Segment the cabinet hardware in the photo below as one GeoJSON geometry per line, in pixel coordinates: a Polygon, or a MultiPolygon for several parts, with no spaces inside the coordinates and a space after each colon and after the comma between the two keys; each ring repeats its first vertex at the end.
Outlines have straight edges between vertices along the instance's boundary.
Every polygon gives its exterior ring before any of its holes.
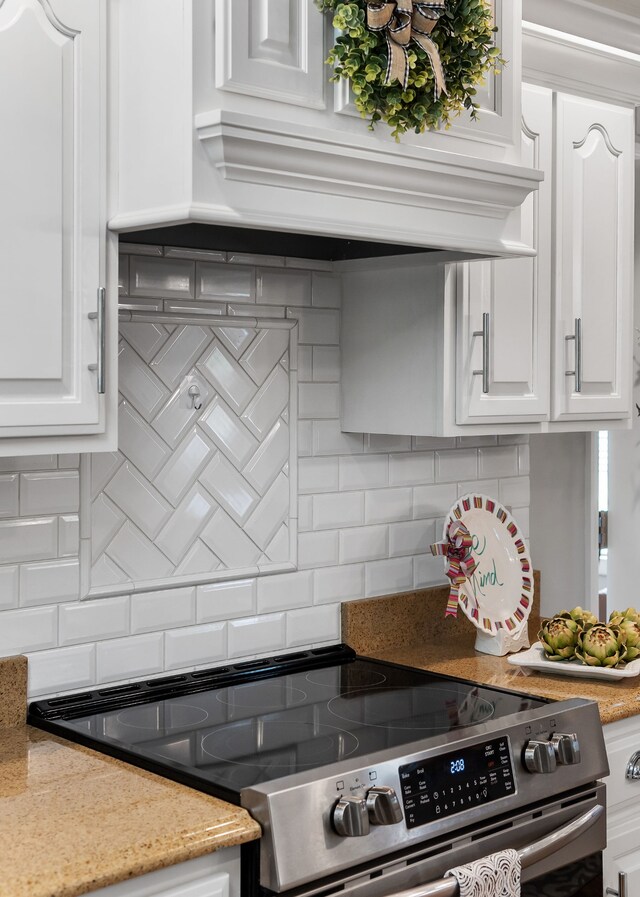
{"type": "Polygon", "coordinates": [[[490,320],[490,313],[483,313],[482,330],[472,332],[472,337],[481,336],[483,341],[482,370],[472,370],[473,375],[482,375],[482,390],[483,394],[489,394],[489,362],[490,340],[489,324],[490,320]]]}
{"type": "Polygon", "coordinates": [[[89,319],[97,321],[97,364],[91,364],[88,366],[90,371],[97,371],[97,390],[98,394],[105,394],[105,351],[106,347],[105,336],[106,291],[103,286],[97,289],[97,311],[88,313],[89,319]]]}
{"type": "Polygon", "coordinates": [[[598,513],[598,548],[600,552],[608,548],[608,511],[604,510],[600,510],[598,513]]]}
{"type": "Polygon", "coordinates": [[[625,778],[631,781],[640,780],[640,751],[636,751],[630,758],[626,767],[625,778]]]}
{"type": "Polygon", "coordinates": [[[618,872],[618,890],[614,890],[613,888],[606,888],[605,894],[611,897],[629,897],[627,886],[627,873],[623,872],[618,872]]]}
{"type": "Polygon", "coordinates": [[[565,371],[565,376],[575,376],[575,393],[581,393],[582,387],[582,337],[581,318],[575,318],[574,323],[574,334],[565,336],[565,340],[568,341],[574,340],[575,344],[575,361],[574,370],[569,370],[565,371]]]}

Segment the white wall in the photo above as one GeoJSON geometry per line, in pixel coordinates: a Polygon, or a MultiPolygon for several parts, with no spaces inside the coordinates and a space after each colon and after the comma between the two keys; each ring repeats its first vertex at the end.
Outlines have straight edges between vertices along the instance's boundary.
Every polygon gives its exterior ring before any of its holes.
{"type": "Polygon", "coordinates": [[[541,573],[541,613],[547,615],[579,605],[597,612],[596,595],[588,592],[586,559],[588,500],[586,485],[590,467],[589,445],[592,435],[583,433],[531,435],[530,445],[531,479],[534,486],[531,492],[530,511],[530,547],[533,564],[541,573]]]}
{"type": "MultiPolygon", "coordinates": [[[[411,590],[443,581],[442,561],[427,554],[429,543],[441,537],[442,518],[458,496],[475,489],[496,497],[512,510],[526,536],[529,524],[529,446],[527,437],[492,437],[441,439],[341,434],[339,423],[339,372],[340,281],[321,263],[223,255],[209,260],[219,262],[219,288],[205,300],[211,309],[224,313],[295,317],[299,319],[298,526],[298,572],[85,601],[78,600],[79,460],[75,455],[0,460],[0,655],[28,654],[32,697],[176,670],[216,665],[229,658],[244,658],[337,641],[340,637],[339,611],[340,601],[411,590]],[[245,272],[234,288],[229,277],[233,270],[245,272]]],[[[122,303],[157,308],[168,295],[172,302],[198,302],[196,269],[177,286],[165,272],[143,286],[130,284],[128,254],[137,250],[124,246],[122,262],[122,303]]]]}

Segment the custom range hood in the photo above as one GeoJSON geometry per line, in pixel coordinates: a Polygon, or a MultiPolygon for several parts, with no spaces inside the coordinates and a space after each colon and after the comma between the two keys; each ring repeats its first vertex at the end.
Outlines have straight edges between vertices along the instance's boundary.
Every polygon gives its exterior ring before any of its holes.
{"type": "MultiPolygon", "coordinates": [[[[463,116],[449,132],[405,135],[397,144],[383,123],[372,132],[354,110],[346,83],[334,85],[324,61],[334,37],[312,0],[136,0],[133,4],[119,4],[112,26],[118,53],[118,136],[115,149],[118,160],[118,184],[110,227],[121,233],[182,225],[213,225],[218,231],[200,231],[200,246],[227,248],[221,238],[240,239],[244,251],[265,252],[280,235],[327,239],[307,246],[306,257],[338,259],[396,253],[404,246],[414,251],[431,250],[433,261],[535,254],[533,248],[521,237],[520,208],[534,194],[543,175],[535,167],[535,152],[521,152],[537,136],[520,130],[520,0],[494,0],[501,47],[510,64],[478,96],[482,108],[477,123],[463,116]]],[[[302,243],[294,249],[287,245],[278,254],[302,254],[302,243]]]]}

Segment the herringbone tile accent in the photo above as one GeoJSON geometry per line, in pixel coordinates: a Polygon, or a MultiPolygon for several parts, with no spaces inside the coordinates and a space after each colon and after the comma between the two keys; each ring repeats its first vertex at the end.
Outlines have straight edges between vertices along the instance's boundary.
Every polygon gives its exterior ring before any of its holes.
{"type": "Polygon", "coordinates": [[[120,333],[120,366],[119,451],[91,457],[91,487],[92,589],[133,582],[141,584],[172,576],[207,574],[215,570],[232,572],[261,564],[281,564],[289,560],[290,462],[288,357],[290,331],[282,329],[141,323],[123,324],[120,333]],[[187,390],[196,384],[203,406],[196,410],[187,390]]]}

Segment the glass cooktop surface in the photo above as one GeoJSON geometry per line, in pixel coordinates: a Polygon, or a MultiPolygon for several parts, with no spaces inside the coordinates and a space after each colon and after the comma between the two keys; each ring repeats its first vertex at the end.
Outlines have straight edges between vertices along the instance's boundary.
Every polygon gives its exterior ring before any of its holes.
{"type": "Polygon", "coordinates": [[[395,665],[359,658],[337,665],[297,671],[152,701],[56,720],[55,730],[88,744],[164,772],[211,793],[237,800],[240,789],[298,772],[396,747],[401,758],[403,745],[544,705],[545,701],[395,665]]]}

